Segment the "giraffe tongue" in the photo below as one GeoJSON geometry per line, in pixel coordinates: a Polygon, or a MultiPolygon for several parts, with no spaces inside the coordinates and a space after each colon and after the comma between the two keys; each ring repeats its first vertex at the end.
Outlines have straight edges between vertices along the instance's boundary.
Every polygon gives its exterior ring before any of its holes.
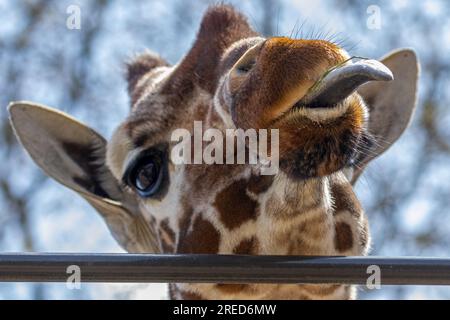
{"type": "Polygon", "coordinates": [[[308,93],[300,102],[300,104],[310,108],[327,107],[332,107],[343,100],[355,91],[360,86],[369,81],[390,81],[394,79],[392,72],[384,65],[380,62],[375,60],[362,60],[354,63],[350,63],[334,68],[326,74],[312,87],[308,93]]]}

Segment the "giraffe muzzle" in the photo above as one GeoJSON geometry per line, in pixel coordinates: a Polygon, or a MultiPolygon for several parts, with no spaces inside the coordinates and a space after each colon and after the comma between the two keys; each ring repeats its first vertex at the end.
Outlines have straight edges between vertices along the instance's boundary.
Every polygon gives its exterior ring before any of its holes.
{"type": "Polygon", "coordinates": [[[384,65],[380,62],[375,60],[361,60],[354,63],[348,61],[329,70],[310,88],[308,93],[299,101],[297,105],[309,108],[332,108],[349,96],[362,85],[370,81],[393,81],[394,77],[391,71],[384,65]]]}

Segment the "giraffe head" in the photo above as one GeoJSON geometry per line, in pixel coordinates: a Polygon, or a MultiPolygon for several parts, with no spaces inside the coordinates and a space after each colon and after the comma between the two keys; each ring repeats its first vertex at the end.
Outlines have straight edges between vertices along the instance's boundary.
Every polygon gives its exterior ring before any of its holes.
{"type": "Polygon", "coordinates": [[[20,141],[46,173],[84,197],[102,214],[116,239],[126,250],[134,252],[223,253],[254,253],[254,240],[258,232],[253,222],[260,216],[276,216],[289,205],[293,209],[308,196],[314,198],[315,188],[305,189],[304,194],[293,198],[292,192],[312,181],[320,181],[342,171],[346,171],[349,181],[355,182],[365,166],[397,140],[408,124],[414,109],[417,74],[417,61],[414,53],[408,49],[395,52],[378,61],[353,61],[343,49],[328,41],[260,37],[249,25],[244,17],[229,6],[217,6],[209,9],[205,15],[193,47],[181,61],[173,66],[157,55],[149,52],[139,56],[128,64],[127,80],[131,103],[131,112],[108,142],[90,128],[57,111],[27,103],[15,103],[10,108],[11,118],[20,141]],[[194,121],[201,121],[205,128],[226,129],[279,129],[280,172],[274,176],[260,176],[260,167],[249,164],[234,165],[220,164],[178,165],[171,162],[170,152],[177,143],[170,139],[174,130],[182,128],[192,133],[194,121]],[[262,204],[262,195],[268,199],[281,199],[282,207],[268,203],[262,204]],[[237,235],[237,229],[246,236],[247,242],[237,235]]]}

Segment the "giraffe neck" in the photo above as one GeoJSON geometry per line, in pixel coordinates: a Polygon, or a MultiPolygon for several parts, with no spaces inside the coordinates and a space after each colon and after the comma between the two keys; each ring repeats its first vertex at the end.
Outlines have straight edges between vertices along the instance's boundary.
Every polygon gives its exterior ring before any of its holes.
{"type": "Polygon", "coordinates": [[[312,255],[329,255],[334,253],[333,243],[334,233],[334,223],[332,213],[332,203],[328,178],[312,179],[299,183],[295,183],[283,176],[278,176],[271,188],[274,192],[268,192],[261,198],[261,217],[257,227],[259,231],[262,244],[262,254],[312,255]]]}
{"type": "MultiPolygon", "coordinates": [[[[366,234],[366,227],[363,222],[364,218],[348,182],[341,173],[336,173],[331,176],[300,181],[291,179],[285,174],[281,172],[275,176],[261,176],[256,167],[237,165],[199,165],[182,167],[182,185],[173,180],[169,188],[188,188],[193,191],[187,198],[161,200],[161,209],[154,212],[164,252],[184,254],[232,254],[255,255],[363,255],[367,246],[367,237],[363,242],[362,235],[366,234]],[[336,230],[339,225],[341,231],[338,237],[336,230]]],[[[351,298],[351,289],[347,286],[305,285],[245,284],[240,285],[226,284],[177,284],[171,286],[171,297],[177,299],[218,299],[229,298],[234,299],[323,298],[351,298]]],[[[224,125],[213,109],[209,108],[206,126],[224,130],[224,125]]]]}

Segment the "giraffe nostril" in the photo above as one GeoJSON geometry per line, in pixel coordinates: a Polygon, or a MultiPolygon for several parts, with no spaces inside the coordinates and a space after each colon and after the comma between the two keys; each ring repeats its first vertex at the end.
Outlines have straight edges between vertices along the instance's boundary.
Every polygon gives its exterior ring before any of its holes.
{"type": "Polygon", "coordinates": [[[245,61],[245,62],[237,66],[236,69],[239,73],[244,74],[245,74],[251,71],[251,70],[254,66],[256,63],[256,59],[250,59],[249,61],[245,61]]]}
{"type": "Polygon", "coordinates": [[[257,60],[257,58],[261,49],[261,43],[255,45],[246,51],[239,59],[235,64],[233,68],[234,72],[235,71],[240,75],[249,73],[255,65],[257,60]]]}

